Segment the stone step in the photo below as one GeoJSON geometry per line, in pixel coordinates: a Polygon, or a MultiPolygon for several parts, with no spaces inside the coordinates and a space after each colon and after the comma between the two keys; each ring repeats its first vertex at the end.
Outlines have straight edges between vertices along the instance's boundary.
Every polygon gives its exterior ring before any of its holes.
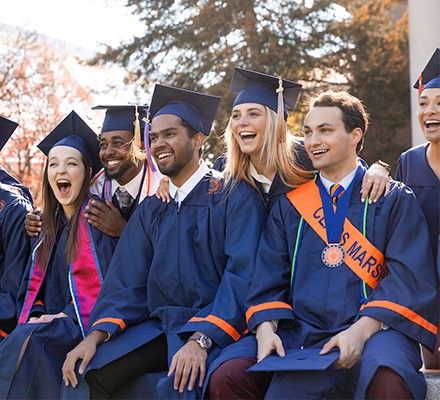
{"type": "Polygon", "coordinates": [[[440,399],[440,370],[425,370],[422,372],[424,372],[427,384],[427,395],[426,399],[429,400],[436,400],[440,399]]]}

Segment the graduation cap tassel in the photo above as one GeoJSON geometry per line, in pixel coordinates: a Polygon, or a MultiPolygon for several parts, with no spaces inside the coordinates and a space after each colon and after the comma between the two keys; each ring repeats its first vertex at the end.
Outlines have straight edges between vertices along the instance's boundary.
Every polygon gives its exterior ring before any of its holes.
{"type": "Polygon", "coordinates": [[[283,95],[284,93],[283,82],[280,76],[278,81],[279,85],[276,91],[278,95],[277,118],[276,123],[276,127],[277,143],[286,143],[286,123],[284,120],[284,99],[283,95]]]}
{"type": "Polygon", "coordinates": [[[139,114],[138,107],[136,104],[135,108],[135,112],[134,131],[134,143],[136,147],[140,149],[141,147],[141,134],[140,127],[139,114]]]}
{"type": "Polygon", "coordinates": [[[145,159],[145,156],[141,148],[141,131],[139,117],[138,107],[136,104],[135,109],[134,134],[132,146],[132,156],[133,164],[134,162],[137,166],[137,161],[145,159]]]}
{"type": "Polygon", "coordinates": [[[143,119],[144,123],[144,144],[145,152],[149,168],[151,169],[151,171],[155,172],[156,170],[155,164],[153,163],[150,146],[149,141],[149,130],[150,126],[149,117],[147,113],[147,116],[143,119]]]}

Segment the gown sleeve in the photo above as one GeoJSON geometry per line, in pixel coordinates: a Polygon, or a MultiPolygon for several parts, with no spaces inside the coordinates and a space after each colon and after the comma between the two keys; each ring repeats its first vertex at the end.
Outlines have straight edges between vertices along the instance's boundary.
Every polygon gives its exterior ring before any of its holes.
{"type": "Polygon", "coordinates": [[[366,315],[375,318],[421,343],[430,349],[434,348],[437,331],[437,280],[426,221],[417,200],[410,189],[399,183],[395,183],[393,189],[386,197],[394,198],[387,228],[387,240],[384,252],[385,263],[388,271],[386,276],[380,282],[376,289],[372,291],[359,313],[360,316],[366,315]]]}
{"type": "MultiPolygon", "coordinates": [[[[257,255],[255,272],[246,301],[246,318],[248,330],[251,331],[264,321],[286,319],[293,319],[292,307],[290,299],[291,259],[287,237],[288,232],[297,232],[298,225],[286,227],[286,214],[296,213],[287,200],[285,196],[281,196],[272,209],[262,231],[257,255]]],[[[293,220],[299,220],[299,216],[293,220]]]]}

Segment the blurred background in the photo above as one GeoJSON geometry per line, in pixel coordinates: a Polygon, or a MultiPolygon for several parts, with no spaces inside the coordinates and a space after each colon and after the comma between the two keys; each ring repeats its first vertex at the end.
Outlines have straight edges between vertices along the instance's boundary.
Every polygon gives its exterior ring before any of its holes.
{"type": "Polygon", "coordinates": [[[362,99],[370,115],[371,123],[362,157],[369,163],[382,159],[395,166],[400,152],[423,141],[415,121],[411,122],[411,111],[416,105],[416,89],[410,89],[435,48],[440,46],[440,0],[434,0],[197,0],[188,1],[148,0],[38,0],[2,1],[0,20],[0,114],[19,123],[19,127],[0,155],[1,164],[31,189],[38,203],[44,157],[35,146],[73,108],[99,133],[104,113],[90,110],[93,105],[104,104],[148,103],[155,82],[187,88],[222,96],[222,101],[215,125],[215,134],[211,135],[205,147],[204,157],[211,162],[224,151],[222,134],[227,122],[232,99],[228,89],[234,65],[265,72],[301,82],[304,88],[295,111],[289,117],[289,125],[298,135],[309,97],[326,89],[343,89],[362,99]]]}

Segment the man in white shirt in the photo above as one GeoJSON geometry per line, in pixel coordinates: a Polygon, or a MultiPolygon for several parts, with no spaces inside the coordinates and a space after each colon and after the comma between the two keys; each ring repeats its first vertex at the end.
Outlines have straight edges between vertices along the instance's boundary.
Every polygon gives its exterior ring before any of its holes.
{"type": "Polygon", "coordinates": [[[130,220],[120,240],[98,301],[90,317],[91,327],[88,335],[67,357],[63,369],[65,384],[78,385],[74,370],[77,361],[82,358],[79,373],[87,372],[85,377],[90,387],[90,398],[108,398],[114,396],[122,386],[145,373],[168,371],[168,376],[161,381],[157,397],[174,398],[185,392],[185,396],[200,396],[207,368],[221,348],[239,339],[245,326],[243,311],[244,298],[253,272],[255,254],[265,213],[261,198],[255,189],[243,182],[226,189],[220,172],[211,170],[200,159],[200,152],[204,139],[210,132],[219,98],[157,84],[151,101],[152,127],[150,140],[152,153],[161,172],[170,178],[170,196],[174,199],[167,204],[153,196],[144,201],[130,220]],[[231,295],[238,300],[233,305],[223,300],[231,295]]]}

